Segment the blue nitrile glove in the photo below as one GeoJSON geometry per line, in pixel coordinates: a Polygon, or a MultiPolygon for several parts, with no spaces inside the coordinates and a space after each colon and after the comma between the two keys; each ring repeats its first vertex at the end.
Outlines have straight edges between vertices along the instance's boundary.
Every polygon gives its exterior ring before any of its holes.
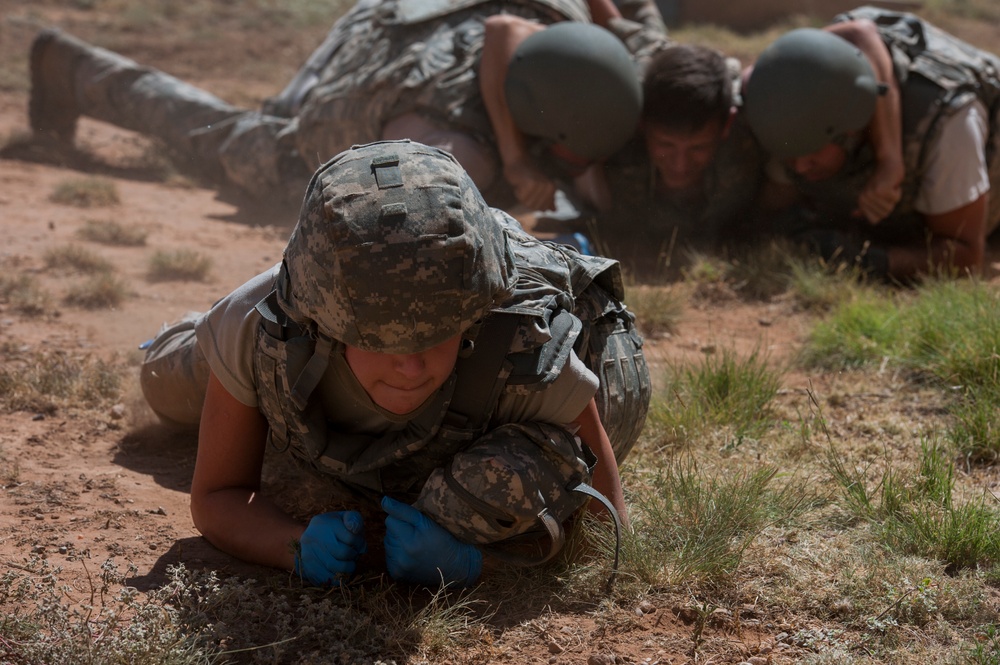
{"type": "Polygon", "coordinates": [[[318,514],[311,519],[306,529],[301,536],[295,557],[295,573],[309,583],[318,586],[340,586],[340,576],[352,574],[356,567],[356,559],[367,551],[363,530],[364,525],[362,515],[355,511],[339,511],[318,514]]]}
{"type": "Polygon", "coordinates": [[[380,504],[386,513],[386,533],[384,541],[387,568],[390,575],[395,580],[435,587],[443,583],[469,587],[478,580],[482,569],[482,555],[475,546],[460,542],[447,531],[414,507],[385,496],[380,504]]]}

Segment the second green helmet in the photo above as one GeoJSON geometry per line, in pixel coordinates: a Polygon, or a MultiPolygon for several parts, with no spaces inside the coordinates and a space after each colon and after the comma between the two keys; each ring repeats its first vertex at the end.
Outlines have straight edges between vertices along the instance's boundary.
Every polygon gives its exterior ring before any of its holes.
{"type": "Polygon", "coordinates": [[[527,135],[544,138],[564,146],[580,157],[596,161],[608,157],[624,145],[636,132],[642,105],[642,90],[636,66],[624,44],[610,32],[596,25],[578,22],[562,22],[530,35],[516,49],[507,71],[504,88],[507,103],[516,126],[527,135]]]}
{"type": "Polygon", "coordinates": [[[863,129],[872,118],[880,88],[873,69],[866,56],[851,43],[827,31],[810,28],[801,28],[789,32],[777,39],[762,52],[756,62],[743,92],[744,110],[749,126],[765,150],[779,158],[799,157],[816,151],[845,133],[863,129]]]}

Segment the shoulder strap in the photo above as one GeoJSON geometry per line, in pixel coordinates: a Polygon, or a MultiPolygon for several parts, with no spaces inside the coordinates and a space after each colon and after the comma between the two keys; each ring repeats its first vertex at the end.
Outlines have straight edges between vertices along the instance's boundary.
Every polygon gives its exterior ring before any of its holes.
{"type": "Polygon", "coordinates": [[[519,323],[519,315],[504,313],[493,313],[486,318],[474,342],[474,352],[461,355],[457,362],[456,387],[448,411],[448,425],[468,430],[479,430],[484,429],[493,413],[501,391],[510,372],[504,369],[504,363],[519,323]]]}

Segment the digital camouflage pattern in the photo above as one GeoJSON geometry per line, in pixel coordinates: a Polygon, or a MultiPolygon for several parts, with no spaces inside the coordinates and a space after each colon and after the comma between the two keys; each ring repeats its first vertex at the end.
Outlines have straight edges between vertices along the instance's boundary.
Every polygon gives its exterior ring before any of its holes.
{"type": "MultiPolygon", "coordinates": [[[[387,494],[412,502],[424,489],[432,519],[445,521],[452,511],[467,511],[467,494],[426,483],[435,472],[460,476],[473,489],[472,466],[454,465],[458,452],[488,456],[507,465],[508,475],[486,475],[478,487],[493,487],[489,494],[499,501],[521,484],[521,495],[515,502],[528,517],[512,527],[520,534],[538,527],[540,513],[549,510],[560,522],[585,500],[569,489],[590,476],[572,436],[554,425],[522,423],[480,442],[484,434],[505,424],[492,421],[501,394],[541,390],[559,375],[572,350],[599,376],[598,410],[619,461],[624,460],[642,429],[652,389],[633,315],[622,305],[623,283],[616,260],[581,255],[572,248],[541,241],[524,234],[512,217],[486,207],[458,163],[442,151],[405,141],[359,146],[331,161],[312,179],[298,226],[290,239],[277,289],[256,307],[262,316],[253,357],[258,404],[269,425],[269,444],[294,456],[365,497],[387,494]],[[357,341],[378,349],[421,349],[477,320],[486,306],[492,310],[478,329],[477,344],[420,414],[395,431],[379,436],[329,431],[319,395],[312,394],[330,359],[342,353],[342,341],[357,341]],[[473,405],[482,411],[465,417],[453,411],[460,386],[475,387],[473,405]],[[494,373],[470,372],[477,354],[494,355],[503,363],[494,373]],[[491,324],[506,317],[517,325],[488,345],[491,324]],[[406,337],[412,332],[422,341],[416,345],[406,337]],[[489,266],[479,260],[483,255],[495,262],[489,266]],[[360,311],[366,320],[352,321],[360,311]]],[[[205,361],[190,335],[169,361],[148,355],[146,363],[166,369],[176,362],[205,361]]],[[[509,539],[511,530],[476,521],[477,543],[509,539]]],[[[191,382],[192,374],[181,367],[177,376],[191,382]]],[[[169,338],[158,338],[154,346],[169,348],[169,338]]],[[[169,395],[149,393],[152,398],[169,401],[169,395]]],[[[188,386],[179,389],[192,393],[204,387],[188,386]]]]}
{"type": "MultiPolygon", "coordinates": [[[[502,12],[547,24],[565,20],[587,20],[589,13],[585,0],[362,0],[336,22],[322,45],[316,50],[285,90],[258,110],[235,107],[213,95],[155,69],[60,33],[37,43],[40,58],[33,57],[32,115],[46,118],[44,87],[58,92],[60,101],[69,100],[77,113],[162,139],[181,163],[192,165],[209,177],[228,181],[254,196],[298,201],[309,178],[319,165],[353,145],[381,139],[383,125],[400,114],[416,113],[445,128],[468,134],[499,162],[489,119],[480,96],[477,73],[484,35],[483,19],[502,12]],[[426,15],[421,21],[408,18],[413,8],[426,15]]],[[[622,5],[623,15],[637,17],[652,27],[623,22],[623,38],[640,29],[655,32],[663,27],[652,0],[630,0],[622,5]]],[[[500,177],[489,200],[504,201],[513,196],[500,177]]]]}
{"type": "Polygon", "coordinates": [[[464,542],[483,545],[506,540],[542,528],[542,512],[560,525],[585,503],[587,496],[569,490],[574,486],[591,481],[591,475],[579,444],[570,433],[556,426],[540,423],[501,425],[455,455],[450,464],[433,472],[413,505],[464,542]]]}
{"type": "Polygon", "coordinates": [[[468,133],[489,148],[493,143],[493,130],[480,94],[477,72],[484,42],[484,19],[491,15],[505,13],[549,24],[582,14],[589,16],[584,0],[563,0],[556,2],[482,0],[478,2],[454,1],[440,4],[448,9],[419,22],[398,20],[399,0],[361,0],[336,23],[318,51],[322,65],[316,68],[315,82],[293,109],[297,149],[311,167],[357,143],[366,143],[382,138],[382,128],[388,120],[407,113],[417,113],[448,128],[468,133]]]}
{"type": "Polygon", "coordinates": [[[471,328],[491,306],[507,297],[516,276],[504,231],[464,170],[449,153],[417,143],[402,141],[377,143],[356,147],[331,160],[311,179],[300,216],[283,254],[286,286],[278,293],[281,306],[293,319],[313,321],[320,332],[343,343],[369,351],[400,354],[421,352],[471,328]]]}

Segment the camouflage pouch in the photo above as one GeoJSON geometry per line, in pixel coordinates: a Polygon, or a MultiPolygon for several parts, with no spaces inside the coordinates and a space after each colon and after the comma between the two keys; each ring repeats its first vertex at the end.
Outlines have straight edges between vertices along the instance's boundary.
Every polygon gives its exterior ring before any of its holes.
{"type": "Polygon", "coordinates": [[[598,498],[609,508],[617,524],[617,514],[604,497],[589,486],[594,457],[573,435],[554,425],[533,422],[504,425],[493,430],[455,456],[450,464],[434,471],[424,486],[414,505],[462,541],[487,546],[490,554],[502,560],[521,565],[536,565],[548,561],[561,549],[565,541],[563,523],[584,505],[588,496],[598,498]],[[538,551],[547,533],[551,542],[547,550],[538,551]],[[517,548],[520,543],[536,551],[529,554],[517,548]]]}

